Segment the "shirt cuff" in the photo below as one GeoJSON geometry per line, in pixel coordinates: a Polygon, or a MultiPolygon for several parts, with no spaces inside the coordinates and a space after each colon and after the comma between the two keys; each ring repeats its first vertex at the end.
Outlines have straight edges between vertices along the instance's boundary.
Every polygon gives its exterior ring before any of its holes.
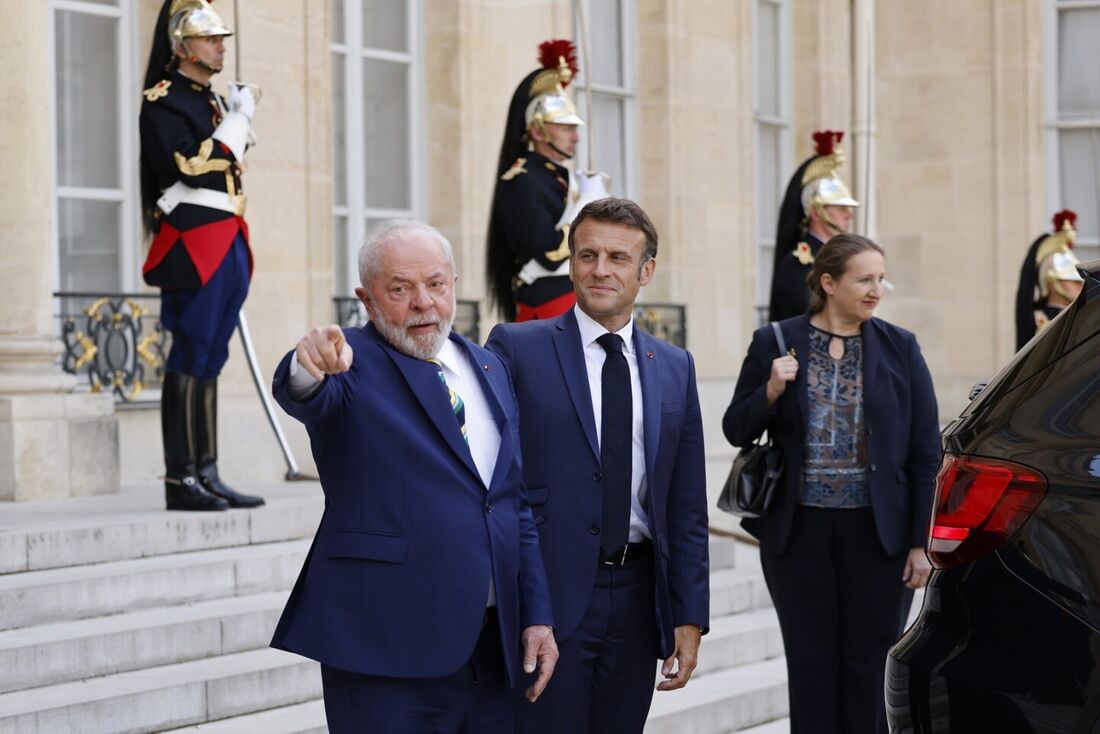
{"type": "Polygon", "coordinates": [[[298,359],[295,357],[290,360],[289,369],[288,393],[291,398],[299,401],[304,400],[313,395],[324,382],[315,378],[299,364],[298,359]]]}

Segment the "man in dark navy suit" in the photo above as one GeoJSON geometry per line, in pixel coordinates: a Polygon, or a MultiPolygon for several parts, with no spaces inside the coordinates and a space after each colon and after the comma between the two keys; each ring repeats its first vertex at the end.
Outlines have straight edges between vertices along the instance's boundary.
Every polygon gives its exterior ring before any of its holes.
{"type": "Polygon", "coordinates": [[[650,281],[656,264],[657,233],[647,214],[633,201],[606,197],[584,206],[569,229],[570,269],[577,305],[556,319],[496,326],[487,346],[502,356],[512,371],[520,411],[524,477],[550,585],[560,656],[554,677],[536,706],[517,706],[519,731],[608,734],[642,731],[652,699],[658,659],[663,659],[661,691],[685,686],[695,667],[700,639],[709,624],[708,532],[702,427],[692,355],[644,333],[632,319],[638,289],[650,281]]]}
{"type": "Polygon", "coordinates": [[[361,329],[317,328],[308,333],[278,366],[273,389],[280,406],[307,426],[326,501],[320,528],[276,630],[272,645],[321,661],[328,729],[333,732],[512,732],[513,714],[509,690],[517,679],[521,641],[524,670],[540,672],[525,693],[534,702],[547,683],[557,658],[549,593],[532,515],[521,480],[517,408],[508,372],[499,358],[453,332],[456,278],[451,245],[438,231],[422,223],[404,220],[383,224],[359,250],[361,286],[355,290],[371,320],[361,329]]]}

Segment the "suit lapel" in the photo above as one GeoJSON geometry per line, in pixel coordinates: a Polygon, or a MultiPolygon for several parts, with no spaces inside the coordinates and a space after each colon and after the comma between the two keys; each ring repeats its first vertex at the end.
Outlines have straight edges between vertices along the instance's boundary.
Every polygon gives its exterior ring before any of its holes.
{"type": "Polygon", "coordinates": [[[657,361],[657,353],[652,344],[653,338],[641,330],[635,321],[634,330],[634,346],[642,393],[643,427],[646,474],[654,477],[656,456],[660,431],[661,409],[660,371],[661,366],[657,361]]]}
{"type": "Polygon", "coordinates": [[[384,350],[393,362],[433,424],[449,446],[460,459],[476,476],[480,477],[468,446],[462,437],[456,419],[438,375],[436,367],[431,363],[405,355],[383,341],[384,350]]]}
{"type": "Polygon", "coordinates": [[[579,330],[574,312],[570,309],[558,319],[553,337],[555,348],[565,384],[594,456],[599,460],[600,454],[595,426],[591,395],[587,375],[587,369],[579,334],[579,330]]]}
{"type": "Polygon", "coordinates": [[[793,333],[784,333],[789,342],[788,346],[794,349],[796,358],[799,364],[795,385],[800,413],[800,421],[799,425],[803,426],[803,435],[805,435],[805,422],[808,418],[807,393],[809,358],[809,332],[810,326],[808,317],[802,316],[793,326],[793,333]]]}
{"type": "Polygon", "coordinates": [[[874,405],[873,399],[877,375],[876,368],[879,363],[879,344],[873,321],[869,320],[864,322],[861,327],[863,358],[862,370],[863,378],[863,406],[874,405]]]}

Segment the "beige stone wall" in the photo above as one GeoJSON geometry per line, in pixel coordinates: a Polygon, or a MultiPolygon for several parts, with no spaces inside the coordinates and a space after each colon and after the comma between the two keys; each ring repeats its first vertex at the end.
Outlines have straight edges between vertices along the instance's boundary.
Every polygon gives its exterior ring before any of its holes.
{"type": "Polygon", "coordinates": [[[686,303],[688,310],[688,345],[696,357],[701,377],[736,373],[751,331],[756,263],[753,231],[754,173],[753,161],[751,7],[748,3],[688,0],[639,0],[638,9],[639,112],[640,202],[653,217],[661,238],[655,281],[640,296],[646,301],[686,303]]]}
{"type": "Polygon", "coordinates": [[[1014,351],[1013,304],[1019,265],[1026,247],[1045,220],[1042,166],[1040,75],[1040,3],[1036,0],[991,0],[962,3],[945,0],[918,3],[890,0],[876,5],[878,181],[874,204],[878,207],[879,237],[888,250],[888,272],[897,289],[883,306],[881,315],[917,332],[934,376],[944,419],[959,412],[972,383],[991,377],[1014,351]]]}
{"type": "MultiPolygon", "coordinates": [[[[876,187],[868,198],[877,211],[878,235],[888,249],[890,276],[897,287],[881,314],[918,332],[936,380],[944,418],[957,411],[971,382],[990,376],[1012,353],[1011,304],[1020,257],[1030,239],[1045,226],[1042,163],[1040,0],[882,0],[875,4],[876,187]]],[[[716,385],[710,400],[722,403],[722,380],[735,377],[753,326],[753,289],[755,266],[751,3],[720,0],[636,0],[639,199],[658,225],[662,237],[657,276],[642,298],[688,304],[688,338],[702,376],[716,385]]],[[[231,77],[238,44],[246,78],[265,89],[254,126],[261,144],[250,154],[246,182],[256,266],[247,312],[266,380],[280,357],[309,325],[331,320],[332,270],[329,2],[266,0],[241,4],[238,32],[220,88],[231,77]]],[[[534,66],[537,43],[549,37],[573,35],[570,0],[422,0],[424,214],[454,241],[460,272],[459,297],[485,299],[484,238],[506,106],[516,83],[534,66]]],[[[812,130],[828,127],[850,130],[852,122],[851,0],[793,0],[795,163],[810,155],[812,130]]],[[[235,340],[223,382],[223,467],[228,478],[272,479],[282,473],[277,450],[235,340]]],[[[45,241],[49,224],[28,200],[1,220],[5,261],[32,275],[13,285],[34,290],[34,278],[49,278],[51,262],[16,242],[45,241]]],[[[160,469],[159,429],[155,411],[127,412],[120,425],[126,479],[149,479],[160,469]]],[[[143,68],[159,0],[138,0],[134,56],[143,68]]],[[[13,309],[4,329],[40,331],[47,316],[34,305],[13,309]]],[[[284,418],[301,465],[310,466],[304,432],[284,418]]],[[[31,97],[26,105],[7,106],[48,125],[49,111],[31,97]]],[[[48,201],[50,195],[30,173],[19,197],[48,201]]],[[[46,143],[36,139],[18,147],[38,152],[21,159],[47,165],[46,143]]],[[[231,20],[234,0],[217,0],[218,11],[231,20]]],[[[27,88],[25,75],[7,95],[14,100],[27,88]]],[[[34,54],[8,44],[1,54],[34,54]]],[[[485,309],[482,336],[496,319],[485,309]]]]}

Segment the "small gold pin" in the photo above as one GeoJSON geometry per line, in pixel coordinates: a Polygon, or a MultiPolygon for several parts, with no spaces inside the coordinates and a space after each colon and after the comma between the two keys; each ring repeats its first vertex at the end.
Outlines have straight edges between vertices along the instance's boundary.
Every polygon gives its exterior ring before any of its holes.
{"type": "Polygon", "coordinates": [[[797,358],[796,352],[794,348],[793,347],[788,349],[788,356],[792,357],[793,358],[797,358]]]}

